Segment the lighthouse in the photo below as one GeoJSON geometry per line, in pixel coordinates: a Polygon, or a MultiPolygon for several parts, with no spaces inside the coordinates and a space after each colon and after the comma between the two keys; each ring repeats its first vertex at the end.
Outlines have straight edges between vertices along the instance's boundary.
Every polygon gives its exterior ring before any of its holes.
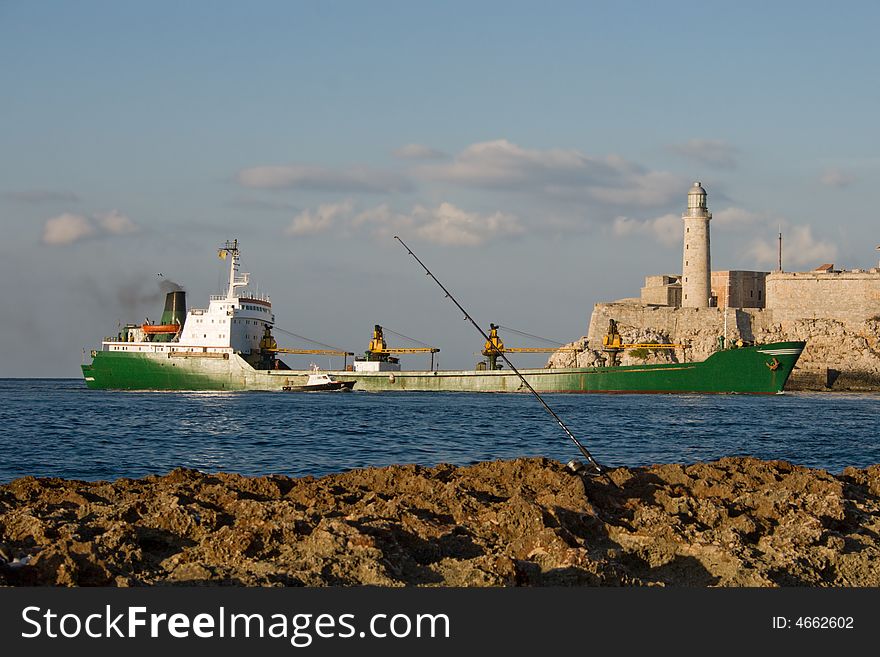
{"type": "Polygon", "coordinates": [[[688,193],[687,211],[682,215],[684,227],[682,282],[682,307],[705,308],[710,307],[711,285],[710,240],[709,225],[711,214],[708,210],[706,192],[699,181],[694,182],[688,193]]]}

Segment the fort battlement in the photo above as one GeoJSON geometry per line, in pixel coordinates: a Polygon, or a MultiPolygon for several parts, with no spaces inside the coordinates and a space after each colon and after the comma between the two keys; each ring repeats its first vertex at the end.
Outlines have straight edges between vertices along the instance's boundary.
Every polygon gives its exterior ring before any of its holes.
{"type": "Polygon", "coordinates": [[[768,274],[766,280],[766,307],[772,310],[775,321],[779,322],[802,319],[832,319],[845,322],[860,322],[880,316],[880,269],[865,271],[835,271],[786,273],[776,272],[768,274]]]}

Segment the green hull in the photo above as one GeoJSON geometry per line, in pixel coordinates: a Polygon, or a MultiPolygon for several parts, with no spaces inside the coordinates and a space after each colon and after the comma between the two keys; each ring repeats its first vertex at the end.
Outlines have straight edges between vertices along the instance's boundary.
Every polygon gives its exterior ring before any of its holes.
{"type": "MultiPolygon", "coordinates": [[[[540,392],[561,393],[615,392],[622,393],[720,393],[773,394],[781,392],[804,347],[804,342],[782,342],[716,352],[703,362],[590,368],[528,369],[521,371],[533,388],[540,392]]],[[[309,376],[307,371],[256,370],[238,355],[216,354],[182,357],[159,353],[121,353],[101,351],[95,353],[92,364],[82,366],[87,387],[95,389],[203,391],[214,390],[250,390],[281,391],[283,387],[303,385],[309,376]]],[[[341,371],[329,373],[338,381],[355,381],[354,390],[376,391],[497,392],[526,392],[519,378],[510,370],[490,371],[416,371],[361,373],[341,371]]]]}

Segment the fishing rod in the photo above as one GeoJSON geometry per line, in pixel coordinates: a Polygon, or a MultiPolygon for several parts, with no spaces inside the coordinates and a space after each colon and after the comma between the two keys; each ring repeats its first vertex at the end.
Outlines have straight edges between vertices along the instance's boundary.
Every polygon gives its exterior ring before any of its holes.
{"type": "MultiPolygon", "coordinates": [[[[562,429],[571,441],[576,445],[580,452],[595,469],[597,473],[603,476],[610,484],[615,485],[607,473],[569,429],[559,416],[555,413],[538,392],[530,385],[526,379],[506,356],[504,352],[500,350],[499,354],[504,361],[519,378],[524,386],[531,392],[562,429]]],[[[488,343],[489,337],[480,326],[418,257],[403,241],[400,237],[395,235],[394,239],[398,241],[438,285],[449,299],[453,302],[464,315],[464,319],[468,320],[477,330],[488,343]]]]}

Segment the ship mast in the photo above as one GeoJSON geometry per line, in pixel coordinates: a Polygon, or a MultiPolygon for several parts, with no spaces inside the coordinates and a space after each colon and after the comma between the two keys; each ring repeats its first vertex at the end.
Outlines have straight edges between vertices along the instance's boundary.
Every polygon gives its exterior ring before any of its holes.
{"type": "Polygon", "coordinates": [[[246,287],[249,282],[249,273],[242,273],[240,277],[238,275],[240,264],[240,253],[236,239],[232,241],[227,240],[224,246],[219,249],[218,253],[218,257],[224,260],[228,258],[230,261],[227,294],[226,292],[227,300],[232,300],[238,297],[234,290],[239,287],[246,287]]]}

